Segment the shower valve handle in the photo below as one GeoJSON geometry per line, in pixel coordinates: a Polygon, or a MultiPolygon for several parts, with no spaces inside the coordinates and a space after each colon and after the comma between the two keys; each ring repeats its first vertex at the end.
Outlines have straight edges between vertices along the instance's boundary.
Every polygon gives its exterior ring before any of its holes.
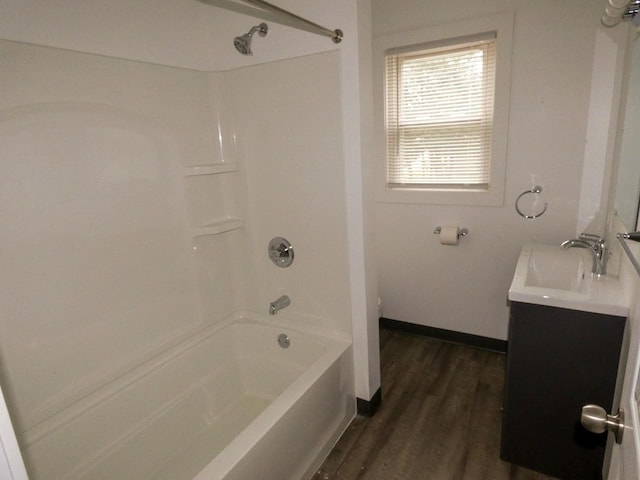
{"type": "Polygon", "coordinates": [[[281,237],[275,237],[270,241],[268,249],[270,259],[276,266],[284,268],[288,267],[293,262],[294,256],[294,249],[290,242],[281,237]]]}

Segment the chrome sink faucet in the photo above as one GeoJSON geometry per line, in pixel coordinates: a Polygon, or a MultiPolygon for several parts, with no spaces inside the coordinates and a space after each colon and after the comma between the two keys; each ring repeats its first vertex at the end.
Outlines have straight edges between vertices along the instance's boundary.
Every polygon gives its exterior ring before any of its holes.
{"type": "Polygon", "coordinates": [[[275,315],[279,311],[285,308],[290,305],[290,299],[287,295],[283,295],[276,300],[270,303],[269,312],[270,315],[275,315]]]}
{"type": "Polygon", "coordinates": [[[607,271],[607,262],[609,254],[605,240],[597,235],[586,233],[581,233],[578,239],[573,239],[565,241],[561,245],[562,248],[585,248],[592,254],[592,273],[599,275],[605,275],[607,271]]]}

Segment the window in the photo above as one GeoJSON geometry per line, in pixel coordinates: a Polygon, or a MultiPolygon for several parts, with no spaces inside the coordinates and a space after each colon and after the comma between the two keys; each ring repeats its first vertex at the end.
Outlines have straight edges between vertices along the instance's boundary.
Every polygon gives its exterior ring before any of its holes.
{"type": "Polygon", "coordinates": [[[374,37],[373,48],[374,71],[381,73],[374,76],[374,93],[377,99],[374,110],[377,201],[387,203],[482,206],[501,206],[504,202],[508,138],[511,62],[514,17],[512,13],[503,13],[445,24],[431,25],[420,29],[390,33],[374,37]]]}
{"type": "Polygon", "coordinates": [[[386,112],[387,188],[489,189],[495,79],[495,33],[477,38],[452,41],[425,48],[406,50],[394,49],[386,53],[386,112]]]}

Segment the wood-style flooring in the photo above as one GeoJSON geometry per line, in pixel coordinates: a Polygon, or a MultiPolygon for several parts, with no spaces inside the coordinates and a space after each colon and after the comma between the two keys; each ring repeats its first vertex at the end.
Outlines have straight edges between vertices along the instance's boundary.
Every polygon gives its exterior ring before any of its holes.
{"type": "Polygon", "coordinates": [[[317,473],[313,480],[552,480],[550,477],[501,461],[499,455],[501,415],[500,410],[502,399],[505,365],[505,355],[440,341],[391,329],[380,329],[382,405],[372,418],[359,416],[353,421],[317,473]]]}

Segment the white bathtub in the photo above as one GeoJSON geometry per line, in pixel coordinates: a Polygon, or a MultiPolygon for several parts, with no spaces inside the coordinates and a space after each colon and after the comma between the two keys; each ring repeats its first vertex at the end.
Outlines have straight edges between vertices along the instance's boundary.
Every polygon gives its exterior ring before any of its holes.
{"type": "Polygon", "coordinates": [[[32,480],[50,479],[61,480],[187,479],[212,480],[224,479],[297,480],[310,478],[355,413],[350,342],[307,334],[250,319],[238,314],[202,332],[161,354],[68,408],[28,434],[23,450],[32,480]],[[276,340],[281,332],[289,336],[290,346],[283,349],[276,340]]]}

